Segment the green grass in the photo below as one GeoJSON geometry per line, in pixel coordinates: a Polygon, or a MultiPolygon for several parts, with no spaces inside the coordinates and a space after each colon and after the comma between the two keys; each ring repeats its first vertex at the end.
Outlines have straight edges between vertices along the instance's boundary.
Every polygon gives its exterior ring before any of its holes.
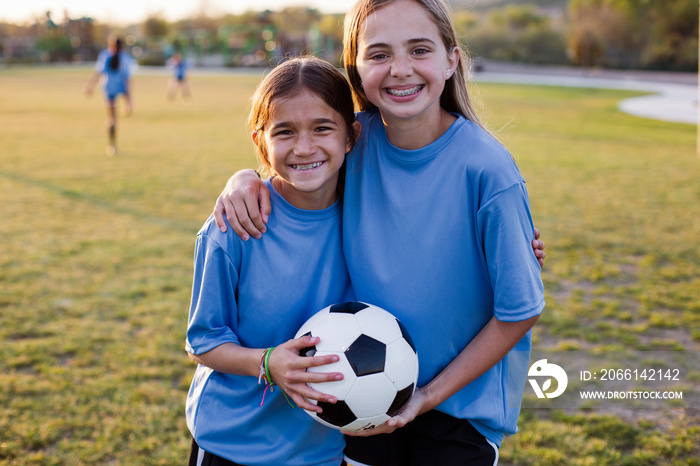
{"type": "MultiPolygon", "coordinates": [[[[91,71],[86,68],[6,68],[0,70],[0,232],[4,242],[0,258],[0,465],[116,464],[184,464],[190,443],[184,420],[184,403],[193,368],[183,349],[191,282],[194,237],[231,172],[256,164],[244,123],[249,98],[259,77],[192,77],[193,101],[166,101],[164,76],[136,76],[134,86],[135,114],[120,120],[120,154],[106,157],[105,113],[99,92],[87,100],[82,91],[91,71]]],[[[536,347],[580,350],[610,348],[697,350],[700,343],[700,182],[700,161],[695,148],[695,126],[645,120],[617,112],[617,101],[635,94],[618,91],[479,84],[484,116],[512,151],[528,183],[535,225],[542,230],[548,253],[544,274],[548,305],[533,334],[536,347]]],[[[620,421],[605,412],[582,410],[571,413],[522,411],[519,434],[504,441],[501,464],[530,465],[700,464],[698,414],[675,409],[663,414],[634,411],[620,421]]]]}

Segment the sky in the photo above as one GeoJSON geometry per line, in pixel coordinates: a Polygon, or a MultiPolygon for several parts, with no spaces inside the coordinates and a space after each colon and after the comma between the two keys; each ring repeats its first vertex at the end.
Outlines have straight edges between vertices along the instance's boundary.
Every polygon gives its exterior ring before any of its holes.
{"type": "Polygon", "coordinates": [[[51,11],[54,21],[61,21],[66,10],[71,18],[87,16],[106,23],[125,24],[140,21],[150,15],[161,13],[163,17],[171,21],[195,15],[203,9],[211,16],[227,13],[241,13],[248,10],[278,9],[293,5],[304,5],[316,8],[325,13],[346,12],[356,0],[0,0],[0,20],[19,23],[31,20],[36,17],[44,17],[46,11],[51,11]]]}

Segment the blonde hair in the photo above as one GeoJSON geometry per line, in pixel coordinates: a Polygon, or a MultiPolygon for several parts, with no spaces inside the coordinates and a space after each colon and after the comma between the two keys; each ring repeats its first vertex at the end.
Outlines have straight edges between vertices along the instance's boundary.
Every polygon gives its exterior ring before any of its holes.
{"type": "Polygon", "coordinates": [[[263,169],[272,175],[271,164],[264,137],[264,128],[271,116],[275,103],[278,99],[294,97],[303,91],[307,90],[318,96],[331,108],[339,113],[343,119],[352,144],[355,140],[355,130],[353,125],[355,118],[351,91],[347,81],[341,72],[328,62],[311,56],[306,56],[288,60],[275,67],[262,81],[258,86],[252,98],[252,108],[248,118],[249,129],[258,135],[255,139],[256,154],[263,169]]]}
{"type": "MultiPolygon", "coordinates": [[[[450,8],[441,0],[411,0],[422,6],[430,16],[437,27],[444,45],[448,53],[454,48],[458,48],[460,56],[458,65],[454,73],[446,82],[440,101],[441,107],[451,113],[456,113],[471,121],[490,133],[477,115],[470,99],[467,88],[467,74],[469,58],[463,47],[461,47],[456,30],[453,23],[450,8]]],[[[359,73],[357,68],[359,35],[364,21],[377,10],[397,0],[358,0],[345,17],[343,59],[346,72],[350,83],[357,108],[362,111],[369,110],[376,107],[369,100],[363,90],[359,73]]]]}

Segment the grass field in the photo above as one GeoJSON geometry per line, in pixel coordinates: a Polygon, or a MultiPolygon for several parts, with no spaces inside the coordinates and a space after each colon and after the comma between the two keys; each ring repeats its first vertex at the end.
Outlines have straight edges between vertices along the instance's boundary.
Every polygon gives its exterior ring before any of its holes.
{"type": "MultiPolygon", "coordinates": [[[[184,402],[193,368],[183,349],[191,283],[194,237],[231,172],[255,164],[244,124],[250,96],[259,76],[192,77],[192,101],[166,101],[164,76],[136,76],[134,86],[135,114],[120,121],[119,154],[106,157],[105,113],[100,93],[87,100],[82,91],[91,71],[87,68],[0,68],[0,233],[4,239],[0,261],[0,465],[110,464],[115,465],[183,465],[190,446],[184,419],[184,402]]],[[[700,157],[696,156],[694,126],[653,121],[620,114],[616,102],[633,94],[620,91],[481,84],[478,88],[485,118],[512,151],[528,183],[534,220],[548,246],[544,277],[548,305],[534,332],[535,347],[572,351],[633,349],[643,351],[684,351],[697,355],[700,345],[700,157]]],[[[523,409],[519,434],[504,441],[501,465],[700,465],[700,413],[671,405],[667,409],[614,413],[593,406],[572,411],[523,409]]],[[[685,379],[697,389],[700,377],[695,371],[685,379]]]]}

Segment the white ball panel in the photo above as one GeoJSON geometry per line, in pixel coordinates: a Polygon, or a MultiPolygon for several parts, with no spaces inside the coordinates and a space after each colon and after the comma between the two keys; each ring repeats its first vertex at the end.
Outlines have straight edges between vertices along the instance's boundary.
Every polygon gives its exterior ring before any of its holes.
{"type": "Polygon", "coordinates": [[[296,332],[295,338],[298,338],[307,333],[311,331],[311,329],[320,323],[324,319],[329,315],[329,307],[327,307],[318,312],[311,317],[302,325],[297,333],[296,332]]]}
{"type": "Polygon", "coordinates": [[[401,337],[401,332],[395,317],[386,311],[375,306],[371,306],[368,308],[364,309],[356,314],[357,320],[363,333],[386,344],[390,343],[401,337]]]}
{"type": "Polygon", "coordinates": [[[384,374],[395,385],[396,389],[400,390],[416,382],[418,371],[418,359],[416,354],[405,339],[401,338],[387,346],[386,362],[384,374]]]}
{"type": "Polygon", "coordinates": [[[327,317],[321,321],[311,329],[313,335],[320,336],[321,340],[316,346],[318,352],[332,352],[341,353],[345,351],[349,345],[360,336],[361,330],[355,316],[351,314],[341,313],[329,313],[327,317]]]}
{"type": "Polygon", "coordinates": [[[340,372],[344,374],[343,380],[318,383],[309,383],[308,385],[313,389],[325,394],[331,395],[344,400],[355,382],[356,377],[349,363],[343,353],[339,354],[335,352],[317,352],[315,356],[321,356],[329,354],[338,354],[340,358],[337,362],[321,366],[309,367],[306,372],[328,373],[329,372],[340,372]]]}
{"type": "Polygon", "coordinates": [[[346,403],[358,418],[373,416],[379,413],[386,413],[394,400],[397,390],[386,376],[382,373],[378,373],[359,377],[358,377],[352,389],[345,398],[346,403]]]}

